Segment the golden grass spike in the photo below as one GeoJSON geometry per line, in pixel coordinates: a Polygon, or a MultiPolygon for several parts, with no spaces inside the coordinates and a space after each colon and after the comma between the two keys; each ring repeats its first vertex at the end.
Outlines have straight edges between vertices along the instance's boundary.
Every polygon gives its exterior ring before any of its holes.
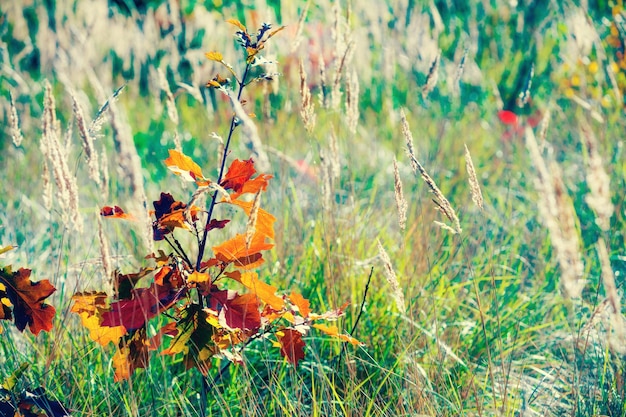
{"type": "Polygon", "coordinates": [[[479,183],[477,177],[472,159],[467,145],[464,145],[465,149],[465,154],[466,168],[468,175],[468,180],[469,182],[472,200],[480,209],[483,209],[483,198],[481,188],[479,183]]]}

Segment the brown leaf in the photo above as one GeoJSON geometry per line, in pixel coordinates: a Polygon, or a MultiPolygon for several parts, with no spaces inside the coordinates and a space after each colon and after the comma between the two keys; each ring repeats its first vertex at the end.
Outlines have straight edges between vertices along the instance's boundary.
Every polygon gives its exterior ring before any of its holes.
{"type": "Polygon", "coordinates": [[[261,328],[261,319],[257,297],[253,294],[246,294],[240,295],[233,291],[222,290],[224,291],[215,291],[211,293],[211,298],[212,308],[220,312],[219,315],[220,323],[234,329],[236,328],[244,330],[255,330],[261,328]]]}
{"type": "Polygon", "coordinates": [[[47,279],[37,282],[32,282],[30,279],[31,270],[22,268],[17,271],[12,272],[10,267],[6,267],[0,270],[0,301],[2,304],[2,316],[7,319],[10,319],[12,315],[16,327],[22,332],[28,324],[30,330],[34,335],[38,335],[41,330],[50,331],[52,328],[52,323],[55,313],[55,308],[45,303],[45,300],[56,290],[47,279]],[[12,304],[12,313],[7,313],[8,304],[12,304]]]}
{"type": "Polygon", "coordinates": [[[282,355],[287,358],[287,360],[295,366],[297,366],[299,362],[304,359],[304,350],[305,344],[302,338],[302,334],[296,330],[290,329],[285,329],[276,333],[280,346],[280,350],[282,355]]]}

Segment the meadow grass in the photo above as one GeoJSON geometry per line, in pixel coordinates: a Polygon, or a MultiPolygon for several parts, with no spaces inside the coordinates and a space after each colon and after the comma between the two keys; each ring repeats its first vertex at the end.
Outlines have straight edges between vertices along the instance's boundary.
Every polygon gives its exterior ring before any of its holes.
{"type": "MultiPolygon", "coordinates": [[[[626,267],[624,250],[626,171],[623,140],[625,72],[614,52],[621,34],[607,5],[586,10],[573,4],[512,7],[509,2],[404,2],[302,3],[254,1],[252,6],[229,1],[219,6],[197,2],[155,2],[146,9],[106,6],[104,2],[37,2],[2,6],[0,102],[5,120],[1,148],[0,246],[18,245],[1,259],[2,264],[32,268],[34,279],[50,279],[57,289],[50,302],[58,309],[53,331],[34,337],[4,322],[0,343],[0,383],[24,362],[30,363],[17,389],[41,387],[79,416],[265,415],[348,416],[566,415],[579,416],[626,416],[624,385],[624,324],[619,299],[626,267]],[[249,86],[245,111],[252,112],[274,176],[262,207],[277,217],[275,245],[258,271],[262,279],[286,290],[298,290],[320,312],[351,302],[338,326],[364,343],[362,347],[345,346],[314,331],[308,335],[305,360],[295,369],[267,342],[257,341],[247,346],[244,365],[227,367],[217,359],[208,378],[208,398],[202,400],[202,376],[195,370],[185,371],[182,359],[154,355],[150,367],[121,382],[113,382],[112,350],[93,343],[70,308],[74,292],[107,287],[97,220],[100,206],[118,204],[140,213],[143,192],[150,204],[163,191],[180,189],[180,181],[161,163],[176,145],[201,164],[206,175],[217,176],[219,143],[210,132],[225,137],[232,111],[227,99],[204,87],[218,69],[203,53],[218,49],[229,63],[241,62],[233,43],[233,27],[223,21],[234,16],[252,28],[264,21],[289,25],[262,54],[278,61],[276,81],[249,86]],[[78,209],[69,207],[56,187],[46,204],[41,143],[46,79],[56,100],[60,151],[79,193],[78,209]],[[107,112],[92,145],[100,160],[102,187],[93,181],[77,118],[79,106],[88,125],[102,104],[124,83],[125,87],[114,102],[114,117],[107,112]],[[504,108],[521,114],[518,125],[502,124],[497,115],[504,108]],[[398,182],[407,205],[404,229],[398,224],[398,182]],[[465,153],[471,153],[476,178],[468,183],[465,153]],[[70,214],[83,220],[82,230],[76,230],[67,219],[70,214]],[[518,107],[513,103],[528,92],[532,101],[518,107]],[[14,113],[19,120],[21,142],[13,127],[14,113]],[[479,186],[484,207],[473,203],[479,186]],[[411,133],[413,150],[407,154],[407,134],[411,133]]],[[[113,268],[126,272],[139,268],[150,245],[142,227],[104,220],[103,231],[113,268]]],[[[232,156],[245,159],[254,152],[236,133],[232,156]]],[[[188,202],[192,188],[174,196],[188,202]]]]}

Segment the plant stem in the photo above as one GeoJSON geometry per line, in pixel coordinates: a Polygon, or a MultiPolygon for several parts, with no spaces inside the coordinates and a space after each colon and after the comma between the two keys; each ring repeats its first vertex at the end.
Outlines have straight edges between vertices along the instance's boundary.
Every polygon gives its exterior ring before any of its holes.
{"type": "MultiPolygon", "coordinates": [[[[208,233],[208,227],[212,217],[214,207],[215,207],[218,191],[214,191],[209,208],[201,242],[200,243],[199,250],[196,266],[197,271],[200,267],[204,255],[208,233]]],[[[224,148],[221,164],[217,181],[218,185],[221,181],[224,173],[229,146],[236,126],[235,121],[237,116],[233,115],[230,125],[229,132],[224,148]]],[[[246,64],[246,66],[241,81],[238,81],[238,87],[237,100],[241,100],[242,92],[246,85],[245,82],[251,66],[250,64],[246,64]]]]}

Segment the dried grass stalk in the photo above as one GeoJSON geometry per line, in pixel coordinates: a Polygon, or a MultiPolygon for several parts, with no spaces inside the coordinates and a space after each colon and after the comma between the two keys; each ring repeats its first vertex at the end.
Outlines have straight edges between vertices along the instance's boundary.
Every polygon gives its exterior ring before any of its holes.
{"type": "Polygon", "coordinates": [[[435,58],[431,64],[424,86],[422,88],[422,95],[425,100],[434,89],[438,80],[438,76],[439,68],[440,64],[441,50],[439,50],[435,58]]]}
{"type": "Polygon", "coordinates": [[[608,231],[610,227],[610,220],[614,212],[614,206],[611,201],[610,184],[610,178],[604,168],[602,157],[600,156],[598,142],[590,126],[582,121],[581,126],[582,135],[581,140],[583,145],[587,152],[587,157],[585,161],[586,181],[589,188],[589,192],[585,197],[586,202],[596,215],[596,222],[603,231],[608,231]]]}
{"type": "Polygon", "coordinates": [[[477,177],[472,159],[467,145],[464,145],[465,149],[465,156],[466,168],[468,175],[468,180],[469,182],[472,200],[480,209],[483,209],[483,198],[481,188],[479,183],[477,177]]]}
{"type": "Polygon", "coordinates": [[[324,149],[320,149],[320,163],[322,195],[322,204],[324,210],[328,211],[333,207],[334,182],[333,170],[332,165],[331,158],[327,155],[327,151],[324,149]]]}
{"type": "Polygon", "coordinates": [[[407,214],[407,209],[408,205],[403,193],[403,188],[401,180],[397,162],[395,157],[393,161],[394,175],[394,184],[395,198],[398,217],[398,223],[400,228],[404,230],[406,226],[407,214]]]}
{"type": "Polygon", "coordinates": [[[297,49],[301,43],[303,38],[302,34],[304,26],[304,22],[308,13],[309,8],[310,4],[310,1],[307,1],[305,7],[301,13],[296,27],[295,34],[291,47],[291,53],[293,54],[297,49]]]}
{"type": "Polygon", "coordinates": [[[258,213],[260,206],[260,199],[261,191],[259,190],[256,194],[252,205],[246,228],[245,239],[245,243],[247,248],[249,247],[256,232],[256,225],[258,217],[258,213]]]}
{"type": "Polygon", "coordinates": [[[596,247],[601,266],[603,284],[608,301],[610,305],[610,331],[608,340],[610,348],[615,352],[619,354],[626,353],[626,324],[621,313],[621,307],[620,298],[618,294],[613,271],[610,261],[605,241],[601,237],[597,242],[596,247]]]}
{"type": "Polygon", "coordinates": [[[98,214],[97,216],[98,220],[98,235],[100,247],[101,260],[105,278],[103,281],[105,285],[111,285],[114,271],[112,262],[110,254],[110,249],[108,241],[104,232],[102,221],[102,217],[98,214]]]}
{"type": "Polygon", "coordinates": [[[448,200],[435,183],[415,156],[410,129],[403,110],[401,110],[402,130],[407,143],[407,151],[411,165],[415,174],[421,176],[434,196],[433,201],[437,207],[448,219],[452,224],[452,226],[436,221],[435,224],[455,234],[460,234],[462,230],[458,216],[448,200]]]}
{"type": "Polygon", "coordinates": [[[406,307],[403,293],[400,287],[400,285],[393,267],[389,256],[382,245],[379,239],[377,239],[377,244],[380,258],[383,265],[383,272],[386,279],[391,288],[391,295],[394,300],[399,311],[402,315],[406,314],[406,307]]]}
{"type": "Polygon", "coordinates": [[[468,54],[468,50],[469,49],[465,48],[455,72],[453,85],[454,93],[459,96],[460,92],[461,86],[460,87],[461,80],[464,70],[468,54]]]}
{"type": "Polygon", "coordinates": [[[303,121],[305,128],[309,134],[314,131],[316,122],[316,115],[313,101],[312,100],[311,93],[307,81],[307,75],[305,70],[303,61],[301,59],[299,63],[300,83],[300,90],[301,102],[300,115],[303,121]]]}
{"type": "Polygon", "coordinates": [[[83,110],[77,100],[76,96],[72,92],[71,96],[73,103],[73,112],[78,128],[79,134],[82,140],[83,148],[86,156],[89,169],[88,172],[90,178],[100,187],[102,186],[101,170],[98,158],[98,154],[94,147],[94,141],[87,126],[83,110]]]}
{"type": "Polygon", "coordinates": [[[19,119],[12,92],[10,92],[10,124],[11,128],[12,140],[15,146],[18,147],[20,146],[23,140],[23,136],[21,130],[19,126],[19,119]]]}
{"type": "Polygon", "coordinates": [[[157,69],[158,82],[160,89],[165,93],[166,97],[165,104],[166,102],[167,113],[169,118],[175,125],[179,125],[179,117],[174,97],[169,86],[169,84],[165,75],[161,68],[157,69]]]}
{"type": "Polygon", "coordinates": [[[346,123],[350,132],[354,134],[357,128],[360,114],[359,111],[359,82],[356,70],[354,70],[347,74],[346,87],[346,123]]]}
{"type": "Polygon", "coordinates": [[[78,189],[75,177],[72,175],[67,162],[67,156],[68,148],[61,145],[60,136],[61,136],[60,125],[56,117],[56,105],[51,86],[49,82],[45,79],[44,84],[44,104],[42,138],[40,144],[40,148],[44,156],[48,162],[47,167],[51,169],[58,191],[56,195],[58,204],[62,214],[62,219],[65,224],[70,224],[72,229],[78,231],[82,231],[82,218],[79,211],[79,206],[78,189]]]}
{"type": "Polygon", "coordinates": [[[331,176],[334,181],[338,181],[340,179],[341,169],[340,157],[337,136],[333,128],[331,132],[329,144],[329,156],[328,160],[329,164],[329,168],[331,176]]]}
{"type": "Polygon", "coordinates": [[[407,152],[409,156],[410,162],[413,171],[417,176],[418,170],[419,172],[418,166],[416,163],[417,160],[413,142],[413,137],[403,108],[400,110],[401,122],[401,130],[407,146],[407,152]]]}
{"type": "Polygon", "coordinates": [[[580,241],[576,226],[576,215],[564,184],[559,166],[553,161],[548,168],[541,154],[532,129],[526,128],[526,144],[533,164],[537,173],[534,183],[539,196],[538,208],[540,218],[549,231],[551,241],[561,272],[560,282],[566,296],[572,298],[580,298],[585,282],[583,277],[584,267],[580,250],[580,241]]]}
{"type": "Polygon", "coordinates": [[[318,57],[319,64],[320,78],[320,87],[318,95],[318,99],[319,103],[322,108],[327,108],[329,105],[326,95],[327,88],[326,67],[325,61],[322,53],[318,57]]]}

